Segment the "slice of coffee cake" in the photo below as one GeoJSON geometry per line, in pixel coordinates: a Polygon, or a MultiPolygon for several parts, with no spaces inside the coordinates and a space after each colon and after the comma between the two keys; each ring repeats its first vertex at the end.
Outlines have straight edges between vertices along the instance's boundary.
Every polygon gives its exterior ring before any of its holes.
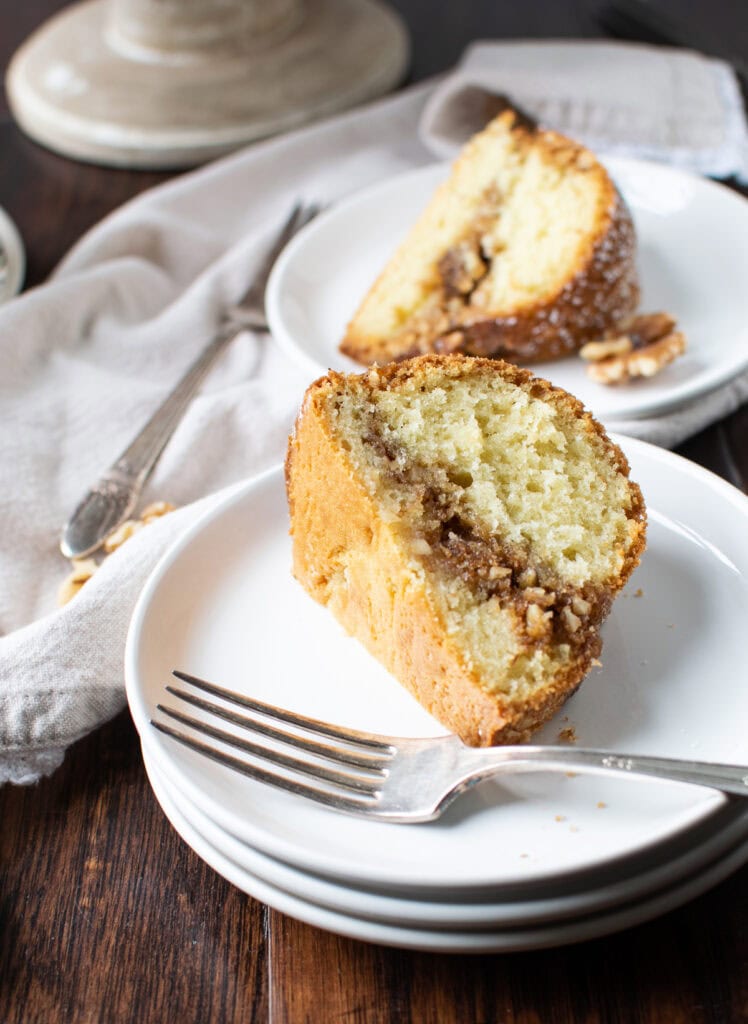
{"type": "Polygon", "coordinates": [[[579,684],[601,650],[600,628],[613,600],[637,564],[645,542],[645,510],[640,488],[629,479],[626,457],[576,399],[526,371],[500,361],[451,355],[422,357],[355,375],[331,373],[308,388],[289,447],[286,468],[293,543],[293,571],[304,587],[380,660],[436,718],[473,746],[523,740],[552,715],[579,684]]]}
{"type": "Polygon", "coordinates": [[[365,366],[405,358],[421,353],[459,351],[474,355],[495,355],[516,362],[531,362],[568,355],[587,341],[597,339],[635,312],[639,298],[634,229],[628,208],[603,166],[589,150],[555,132],[529,127],[509,111],[499,116],[467,144],[451,171],[369,291],[347,329],[341,350],[365,366]]]}

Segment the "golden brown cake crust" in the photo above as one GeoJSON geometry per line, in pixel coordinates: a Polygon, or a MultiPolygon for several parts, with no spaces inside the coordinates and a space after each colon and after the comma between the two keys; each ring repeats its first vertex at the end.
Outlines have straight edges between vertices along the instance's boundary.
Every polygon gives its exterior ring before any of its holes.
{"type": "MultiPolygon", "coordinates": [[[[478,746],[522,741],[553,715],[580,683],[598,649],[586,650],[570,661],[566,673],[518,707],[500,694],[488,694],[474,670],[467,666],[458,644],[451,638],[421,579],[407,570],[394,524],[386,522],[351,464],[347,453],[332,435],[324,408],[328,395],[353,381],[358,388],[380,387],[382,382],[419,374],[432,364],[444,372],[459,375],[470,363],[471,371],[490,372],[566,406],[581,418],[582,429],[593,431],[604,439],[607,450],[623,473],[629,470],[624,456],[576,399],[519,368],[500,361],[430,356],[376,370],[376,384],[367,374],[350,377],[332,372],[309,387],[288,446],[285,471],[293,541],[293,575],[318,602],[327,605],[346,630],[366,646],[433,716],[469,744],[478,746]],[[330,514],[320,514],[320,492],[330,514]]],[[[632,514],[643,522],[639,540],[632,546],[624,572],[628,576],[644,545],[643,506],[640,493],[632,514]]]]}
{"type": "MultiPolygon", "coordinates": [[[[635,313],[640,295],[637,275],[635,230],[628,207],[601,164],[585,147],[552,131],[532,129],[517,121],[511,111],[497,118],[497,126],[509,126],[520,147],[537,147],[560,167],[571,166],[589,176],[600,196],[596,233],[556,293],[493,316],[491,310],[449,302],[446,293],[437,304],[439,315],[433,316],[433,327],[429,324],[430,312],[422,322],[418,317],[387,337],[370,336],[362,329],[357,316],[352,319],[339,350],[363,365],[401,360],[429,352],[443,353],[460,352],[472,355],[491,356],[528,364],[567,356],[635,313]]],[[[470,142],[458,159],[458,163],[470,162],[472,153],[470,142]]],[[[384,287],[385,269],[373,286],[369,295],[384,287]]],[[[434,295],[438,294],[440,285],[435,277],[433,284],[434,295]]],[[[443,254],[434,253],[436,261],[443,254]]]]}

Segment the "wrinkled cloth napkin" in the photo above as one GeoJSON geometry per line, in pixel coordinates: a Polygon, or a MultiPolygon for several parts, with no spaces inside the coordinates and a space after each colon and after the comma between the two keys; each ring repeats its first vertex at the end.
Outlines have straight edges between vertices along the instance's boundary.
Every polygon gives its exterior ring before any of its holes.
{"type": "MultiPolygon", "coordinates": [[[[61,528],[82,495],[126,446],[217,326],[223,308],[241,296],[263,251],[298,196],[329,203],[377,180],[432,161],[435,154],[419,131],[426,106],[442,83],[430,82],[333,119],[254,146],[146,193],[109,216],[74,247],[48,283],[0,307],[0,472],[2,476],[0,554],[0,781],[32,782],[58,766],[70,744],[117,713],[124,705],[123,657],[127,628],[136,599],[151,570],[172,541],[242,480],[280,462],[308,378],[277,350],[270,338],[244,334],[231,343],[189,409],[149,481],[141,503],[169,500],[178,510],[151,523],[112,553],[72,601],[58,609],[55,596],[70,567],[57,550],[61,528]]],[[[616,425],[618,429],[671,446],[748,398],[748,379],[741,392],[731,385],[696,405],[661,418],[616,425]]]]}
{"type": "Polygon", "coordinates": [[[740,89],[734,72],[726,63],[686,50],[631,43],[547,40],[514,42],[478,42],[468,48],[455,71],[436,87],[426,105],[421,125],[422,135],[434,152],[450,159],[484,120],[480,93],[504,95],[540,122],[586,144],[592,151],[666,162],[692,172],[723,178],[732,177],[748,185],[748,130],[740,89]]]}

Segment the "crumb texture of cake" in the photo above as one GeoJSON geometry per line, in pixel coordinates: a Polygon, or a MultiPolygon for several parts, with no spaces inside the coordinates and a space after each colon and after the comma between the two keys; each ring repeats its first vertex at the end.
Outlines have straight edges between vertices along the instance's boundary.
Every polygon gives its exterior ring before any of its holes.
{"type": "Polygon", "coordinates": [[[462,352],[528,363],[565,356],[633,314],[639,300],[634,226],[627,207],[605,169],[589,150],[557,133],[528,127],[507,110],[467,143],[450,172],[370,290],[348,326],[340,350],[362,364],[384,363],[430,352],[462,352]]]}
{"type": "Polygon", "coordinates": [[[522,741],[547,720],[576,689],[601,650],[600,627],[615,597],[638,562],[645,543],[646,515],[641,491],[629,478],[626,457],[576,399],[524,370],[500,360],[431,355],[353,375],[331,373],[308,388],[289,446],[286,466],[295,576],[437,719],[473,746],[522,741]]]}

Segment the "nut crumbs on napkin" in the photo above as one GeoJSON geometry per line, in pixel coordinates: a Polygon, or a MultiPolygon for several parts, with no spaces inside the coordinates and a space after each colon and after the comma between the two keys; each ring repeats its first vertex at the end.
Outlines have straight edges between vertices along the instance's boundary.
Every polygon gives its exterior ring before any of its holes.
{"type": "MultiPolygon", "coordinates": [[[[157,501],[148,505],[143,511],[138,519],[127,519],[104,540],[103,549],[106,555],[110,554],[121,546],[143,527],[174,510],[175,506],[165,501],[157,501]]],[[[92,577],[101,564],[93,558],[73,559],[71,563],[73,568],[58,590],[57,602],[62,607],[75,597],[86,582],[92,577]]]]}

